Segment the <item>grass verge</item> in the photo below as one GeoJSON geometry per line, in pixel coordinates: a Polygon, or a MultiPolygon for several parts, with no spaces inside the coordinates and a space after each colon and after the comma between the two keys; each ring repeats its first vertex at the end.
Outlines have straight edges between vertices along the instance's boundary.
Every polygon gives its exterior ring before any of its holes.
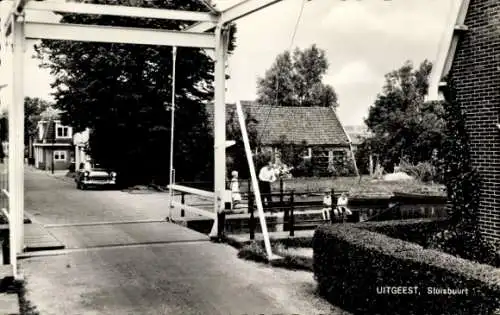
{"type": "MultiPolygon", "coordinates": [[[[300,270],[313,271],[313,264],[312,257],[307,256],[307,253],[303,254],[298,254],[294,247],[285,246],[284,242],[275,240],[271,242],[272,252],[282,258],[270,261],[272,266],[284,268],[292,270],[300,270]]],[[[257,262],[266,263],[268,262],[267,255],[263,242],[255,241],[251,243],[244,245],[239,249],[238,256],[240,258],[257,262]]]]}

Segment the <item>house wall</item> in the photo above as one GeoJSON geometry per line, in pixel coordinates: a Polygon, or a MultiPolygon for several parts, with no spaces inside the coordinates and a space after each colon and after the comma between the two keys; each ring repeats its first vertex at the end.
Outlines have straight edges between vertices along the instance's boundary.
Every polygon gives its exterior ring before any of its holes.
{"type": "Polygon", "coordinates": [[[500,129],[496,126],[500,121],[500,0],[471,0],[469,9],[465,22],[468,29],[459,42],[452,67],[453,78],[456,85],[458,102],[466,114],[466,126],[471,144],[471,154],[473,166],[479,171],[481,178],[480,208],[479,212],[480,228],[486,238],[495,242],[500,241],[500,129]]]}
{"type": "MultiPolygon", "coordinates": [[[[349,148],[343,146],[327,145],[317,145],[313,146],[309,146],[312,160],[315,163],[317,172],[319,172],[316,176],[328,176],[329,172],[329,164],[335,159],[343,156],[347,159],[350,164],[352,157],[349,148]]],[[[261,151],[270,154],[274,154],[275,162],[279,161],[280,157],[279,150],[273,148],[273,146],[263,146],[261,151]]]]}
{"type": "Polygon", "coordinates": [[[72,160],[74,157],[74,153],[72,147],[55,147],[54,149],[51,147],[36,147],[35,150],[35,167],[44,170],[52,170],[52,159],[54,151],[61,151],[65,153],[65,160],[58,160],[54,161],[54,170],[67,170],[71,164],[72,160]]]}

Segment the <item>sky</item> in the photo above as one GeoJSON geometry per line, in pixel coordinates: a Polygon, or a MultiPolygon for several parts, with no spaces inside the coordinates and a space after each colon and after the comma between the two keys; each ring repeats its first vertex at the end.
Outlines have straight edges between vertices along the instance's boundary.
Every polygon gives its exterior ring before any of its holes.
{"type": "MultiPolygon", "coordinates": [[[[303,0],[285,0],[237,21],[236,48],[229,60],[229,72],[230,78],[227,82],[227,102],[256,99],[256,82],[272,64],[277,55],[288,49],[297,47],[304,49],[314,44],[325,51],[329,64],[329,69],[322,81],[333,86],[337,94],[339,102],[338,115],[343,125],[361,125],[383,84],[385,74],[400,67],[407,60],[412,61],[416,66],[425,59],[435,60],[446,29],[450,24],[450,13],[458,0],[316,0],[306,1],[295,37],[292,42],[292,35],[303,0]]],[[[51,100],[50,89],[51,76],[46,69],[39,69],[37,60],[31,58],[34,53],[32,49],[33,42],[30,42],[26,53],[26,95],[51,100]]],[[[215,2],[220,10],[226,8],[242,0],[219,0],[215,2]]]]}

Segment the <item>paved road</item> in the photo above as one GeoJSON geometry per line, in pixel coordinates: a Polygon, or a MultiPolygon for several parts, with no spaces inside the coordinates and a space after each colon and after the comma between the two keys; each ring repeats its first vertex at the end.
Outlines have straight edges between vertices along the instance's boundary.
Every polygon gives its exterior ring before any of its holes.
{"type": "Polygon", "coordinates": [[[35,221],[45,224],[60,224],[113,221],[142,220],[164,220],[168,213],[168,194],[164,193],[138,194],[132,194],[114,190],[77,190],[75,184],[70,177],[52,177],[47,173],[29,168],[26,172],[25,178],[25,195],[26,211],[35,221]]]}
{"type": "Polygon", "coordinates": [[[50,232],[68,246],[68,250],[34,253],[29,257],[21,260],[21,267],[27,279],[27,296],[42,314],[173,314],[209,314],[345,314],[315,296],[315,283],[311,273],[288,271],[237,259],[236,250],[226,245],[209,242],[206,236],[167,222],[98,224],[102,222],[130,220],[157,220],[165,217],[165,194],[136,195],[117,191],[78,191],[71,182],[51,177],[44,173],[27,169],[26,175],[26,207],[37,221],[47,225],[50,232]],[[90,224],[81,225],[82,221],[90,224]]]}

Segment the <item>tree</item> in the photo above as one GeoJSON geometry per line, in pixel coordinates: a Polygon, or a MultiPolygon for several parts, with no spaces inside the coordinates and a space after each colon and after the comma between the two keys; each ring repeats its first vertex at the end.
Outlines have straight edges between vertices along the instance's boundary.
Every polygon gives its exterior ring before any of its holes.
{"type": "Polygon", "coordinates": [[[329,85],[322,83],[323,76],[327,71],[329,66],[324,51],[313,45],[311,47],[302,51],[297,48],[292,55],[288,50],[278,56],[269,70],[267,70],[263,78],[259,78],[257,83],[258,89],[258,103],[281,106],[337,106],[337,96],[333,87],[329,85]]]}
{"type": "Polygon", "coordinates": [[[4,109],[0,114],[0,141],[3,142],[8,141],[8,111],[4,109]]]}
{"type": "Polygon", "coordinates": [[[368,118],[364,121],[374,135],[369,140],[369,147],[380,157],[382,165],[385,169],[389,170],[403,158],[413,164],[424,161],[430,161],[434,152],[440,149],[443,136],[444,120],[444,110],[442,102],[425,102],[425,98],[428,88],[428,79],[433,65],[425,59],[415,70],[412,63],[408,61],[399,69],[385,75],[386,82],[382,93],[378,95],[374,105],[370,107],[368,118]]]}
{"type": "MultiPolygon", "coordinates": [[[[53,41],[44,40],[37,48],[38,55],[56,78],[52,85],[55,89],[56,107],[62,111],[61,118],[63,123],[73,126],[76,132],[91,128],[88,149],[93,159],[105,166],[116,169],[124,183],[129,185],[153,181],[166,182],[169,176],[169,157],[172,48],[151,46],[118,44],[53,41]]],[[[176,170],[176,180],[193,180],[213,177],[213,140],[208,129],[204,103],[211,101],[213,97],[213,60],[202,49],[177,48],[177,59],[174,166],[176,170]]],[[[67,23],[74,23],[157,28],[180,30],[191,23],[185,22],[103,16],[87,16],[64,14],[62,20],[67,23]]],[[[202,11],[206,9],[202,2],[194,0],[165,0],[152,3],[143,1],[136,5],[148,7],[202,11]]],[[[233,26],[229,50],[234,49],[234,28],[233,26]]],[[[92,3],[107,3],[96,0],[92,3]]],[[[124,0],[117,2],[126,4],[124,0]]]]}
{"type": "Polygon", "coordinates": [[[32,140],[36,137],[38,130],[38,123],[42,118],[41,114],[51,106],[51,105],[48,101],[38,98],[25,97],[24,103],[25,109],[25,145],[29,145],[31,140],[32,140]]]}

